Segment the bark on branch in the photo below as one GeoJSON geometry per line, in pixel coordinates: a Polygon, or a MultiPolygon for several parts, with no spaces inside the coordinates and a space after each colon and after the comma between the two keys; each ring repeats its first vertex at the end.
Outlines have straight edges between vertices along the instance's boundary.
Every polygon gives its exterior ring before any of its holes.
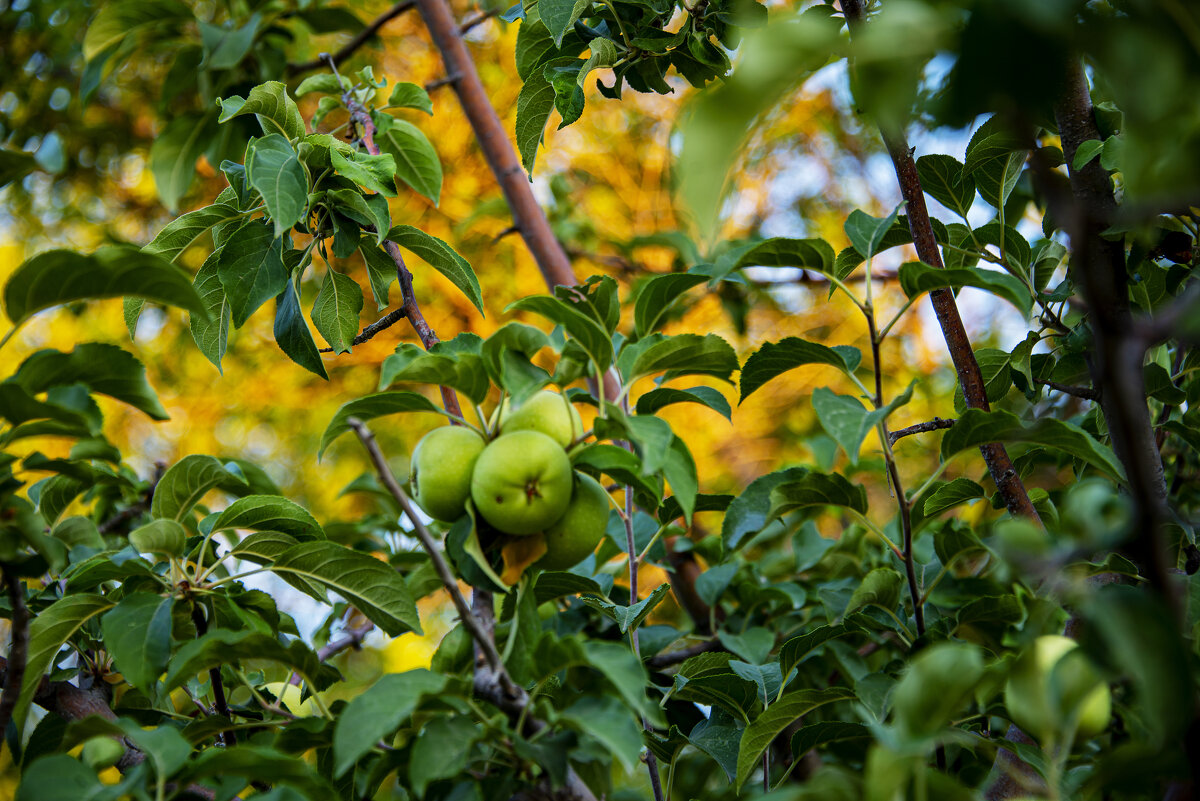
{"type": "MultiPolygon", "coordinates": [[[[375,35],[387,22],[416,6],[414,0],[403,0],[390,8],[370,23],[341,48],[331,55],[336,62],[341,62],[348,58],[375,35]]],[[[321,68],[326,62],[326,54],[322,54],[318,58],[311,61],[287,66],[287,75],[293,76],[321,68]]]]}
{"type": "MultiPolygon", "coordinates": [[[[906,206],[906,213],[915,248],[920,260],[942,270],[943,264],[927,209],[912,150],[903,131],[880,126],[881,135],[893,163],[906,206]]],[[[968,408],[990,410],[984,380],[952,292],[946,288],[930,292],[930,299],[954,364],[968,408]]],[[[991,443],[979,447],[985,462],[1002,498],[1011,514],[1040,520],[1026,489],[1002,443],[991,443]]],[[[842,0],[842,7],[852,35],[866,22],[863,0],[842,0]]]]}

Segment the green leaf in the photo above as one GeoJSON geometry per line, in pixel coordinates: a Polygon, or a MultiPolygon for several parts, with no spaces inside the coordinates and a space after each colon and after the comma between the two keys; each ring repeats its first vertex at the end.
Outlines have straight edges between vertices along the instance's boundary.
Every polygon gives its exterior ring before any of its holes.
{"type": "Polygon", "coordinates": [[[182,645],[171,660],[165,681],[165,689],[169,691],[185,684],[197,674],[213,668],[246,660],[267,660],[281,663],[293,669],[318,688],[328,683],[322,675],[322,664],[316,653],[301,641],[293,639],[285,645],[275,635],[249,629],[234,631],[214,627],[205,634],[182,645]]]}
{"type": "Polygon", "coordinates": [[[360,313],[364,303],[361,287],[350,277],[329,268],[312,310],[313,323],[335,352],[341,353],[350,352],[353,340],[358,333],[360,313]]]}
{"type": "Polygon", "coordinates": [[[619,482],[631,485],[649,495],[657,502],[661,502],[662,489],[644,475],[640,458],[623,448],[605,443],[589,445],[572,454],[572,461],[575,467],[589,468],[593,471],[606,474],[619,482]]]}
{"type": "Polygon", "coordinates": [[[330,73],[318,73],[307,77],[298,85],[294,92],[297,97],[316,92],[326,94],[341,95],[349,86],[345,79],[330,73]]]}
{"type": "Polygon", "coordinates": [[[894,722],[910,739],[935,734],[959,714],[969,701],[975,686],[985,674],[981,649],[973,644],[957,642],[943,642],[928,647],[915,656],[910,663],[907,671],[893,689],[890,696],[894,722]]]}
{"type": "Polygon", "coordinates": [[[646,706],[645,689],[648,681],[645,668],[642,663],[626,645],[596,640],[588,640],[583,645],[588,665],[602,673],[621,696],[629,708],[636,712],[642,712],[646,706]]]}
{"type": "Polygon", "coordinates": [[[173,262],[181,253],[207,233],[217,227],[244,218],[247,213],[238,210],[236,206],[224,203],[216,203],[187,213],[173,220],[161,229],[151,242],[142,248],[143,252],[159,256],[173,262]]]}
{"type": "Polygon", "coordinates": [[[926,499],[923,509],[925,517],[932,517],[961,504],[977,498],[982,498],[986,496],[985,490],[977,483],[965,477],[960,477],[940,487],[926,499]]]}
{"type": "Polygon", "coordinates": [[[690,289],[709,280],[708,276],[684,273],[675,273],[654,277],[645,283],[639,292],[635,304],[635,330],[639,338],[654,332],[675,301],[690,289]]]}
{"type": "Polygon", "coordinates": [[[646,346],[637,351],[636,357],[624,372],[626,382],[630,384],[638,378],[660,372],[668,372],[668,378],[684,375],[710,375],[728,381],[731,374],[739,368],[736,354],[731,346],[718,335],[681,334],[663,338],[657,341],[645,340],[646,346]]]}
{"type": "Polygon", "coordinates": [[[363,257],[371,287],[377,306],[377,310],[381,310],[389,306],[389,296],[390,286],[397,281],[396,266],[390,257],[381,249],[374,244],[369,236],[363,236],[359,245],[359,251],[363,257]]]}
{"type": "Polygon", "coordinates": [[[1047,417],[1026,424],[1011,412],[1000,410],[988,412],[977,409],[969,409],[960,416],[954,426],[946,432],[941,444],[942,459],[947,459],[963,450],[992,442],[1026,442],[1062,451],[1120,480],[1124,480],[1124,471],[1112,450],[1100,443],[1084,430],[1075,424],[1047,417]]]}
{"type": "Polygon", "coordinates": [[[636,410],[638,415],[650,415],[667,406],[680,403],[693,403],[705,406],[717,412],[731,421],[732,409],[724,395],[714,388],[701,386],[686,389],[658,388],[644,394],[637,399],[636,410]]]}
{"type": "Polygon", "coordinates": [[[822,625],[802,635],[790,639],[780,648],[780,669],[785,682],[793,669],[802,662],[807,656],[828,641],[842,637],[851,632],[844,624],[822,625]]]}
{"type": "Polygon", "coordinates": [[[842,687],[831,687],[822,690],[808,689],[797,690],[786,694],[777,702],[767,709],[744,730],[741,740],[737,760],[737,775],[735,787],[740,788],[760,764],[762,754],[774,739],[790,725],[819,707],[835,702],[855,699],[854,692],[842,687]]]}
{"type": "Polygon", "coordinates": [[[673,492],[672,498],[677,502],[684,515],[686,524],[690,525],[696,502],[696,498],[699,491],[699,483],[695,462],[683,440],[676,436],[671,439],[662,473],[673,492]]]}
{"type": "Polygon", "coordinates": [[[239,479],[227,471],[220,461],[211,456],[203,455],[189,455],[167,469],[156,486],[151,504],[151,516],[158,519],[184,520],[191,510],[209,491],[219,487],[227,488],[241,483],[239,479]]]}
{"type": "Polygon", "coordinates": [[[461,777],[467,768],[471,751],[476,742],[485,737],[485,732],[471,717],[435,717],[426,724],[413,745],[409,766],[409,781],[416,797],[423,797],[429,784],[437,780],[461,777]]]}
{"type": "Polygon", "coordinates": [[[395,158],[389,153],[378,155],[373,155],[352,151],[345,155],[338,149],[329,150],[331,165],[336,173],[371,191],[380,193],[388,197],[396,197],[394,177],[396,170],[395,158]]]}
{"type": "Polygon", "coordinates": [[[117,669],[129,684],[152,696],[157,679],[165,670],[171,651],[171,635],[173,598],[149,593],[135,593],[124,598],[101,618],[101,629],[106,649],[113,659],[117,669]]]}
{"type": "Polygon", "coordinates": [[[483,313],[482,298],[477,278],[469,263],[444,241],[409,225],[394,226],[388,233],[386,238],[411,251],[439,272],[461,290],[478,310],[483,313]]]}
{"type": "Polygon", "coordinates": [[[743,731],[728,712],[720,708],[714,708],[708,718],[700,721],[692,730],[687,739],[695,747],[714,759],[725,773],[729,781],[733,782],[736,775],[738,750],[743,731]]]}
{"type": "Polygon", "coordinates": [[[324,585],[344,597],[387,634],[394,637],[407,631],[422,632],[415,605],[402,576],[388,565],[366,554],[329,542],[318,541],[297,545],[280,555],[271,566],[272,571],[297,575],[324,585]]]}
{"type": "Polygon", "coordinates": [[[13,324],[21,324],[40,311],[74,301],[133,296],[182,308],[201,315],[207,315],[206,307],[193,288],[189,276],[161,257],[124,246],[111,246],[100,249],[89,256],[66,250],[52,250],[41,253],[25,261],[10,276],[4,288],[5,312],[13,324]]]}
{"type": "Polygon", "coordinates": [[[448,678],[422,669],[402,673],[384,675],[371,687],[353,699],[336,720],[333,737],[334,775],[340,777],[362,757],[409,719],[423,696],[435,696],[442,692],[448,678]]]}
{"type": "Polygon", "coordinates": [[[258,221],[250,221],[232,234],[215,256],[217,274],[229,305],[233,325],[239,328],[267,301],[285,291],[288,284],[288,270],[283,260],[283,240],[274,236],[271,226],[258,221]]]}
{"type": "Polygon", "coordinates": [[[563,327],[569,337],[581,346],[596,364],[599,371],[606,371],[612,362],[613,354],[612,342],[603,326],[591,317],[559,299],[544,295],[539,295],[521,299],[511,304],[505,309],[505,313],[517,310],[535,313],[563,327]]]}
{"type": "Polygon", "coordinates": [[[231,776],[242,778],[244,782],[267,781],[278,786],[258,797],[263,801],[299,801],[295,792],[284,794],[282,785],[291,785],[301,790],[310,801],[338,797],[336,792],[301,756],[288,756],[275,749],[253,744],[244,743],[231,747],[205,749],[198,758],[189,763],[187,770],[179,779],[184,786],[206,776],[226,781],[231,776]]]}
{"type": "Polygon", "coordinates": [[[860,210],[856,210],[851,213],[844,224],[844,229],[855,249],[866,259],[870,259],[880,251],[884,237],[893,226],[900,211],[905,204],[901,203],[888,215],[882,218],[876,218],[866,214],[860,210]]]}
{"type": "Polygon", "coordinates": [[[227,21],[222,27],[201,21],[198,24],[200,29],[204,55],[203,66],[210,70],[226,70],[237,66],[247,54],[257,35],[261,19],[258,14],[253,14],[243,26],[236,27],[227,21]]]}
{"type": "Polygon", "coordinates": [[[290,500],[274,495],[248,495],[237,500],[223,511],[211,526],[212,532],[234,529],[280,532],[291,536],[300,541],[325,539],[325,534],[322,528],[307,510],[290,500]]]}
{"type": "Polygon", "coordinates": [[[974,201],[976,189],[974,180],[970,176],[964,174],[964,166],[951,156],[937,154],[923,156],[917,160],[917,171],[923,190],[965,220],[974,201]]]}
{"type": "Polygon", "coordinates": [[[538,5],[538,12],[543,24],[550,33],[556,47],[562,48],[562,41],[567,32],[571,30],[574,23],[590,5],[590,0],[541,0],[538,5]]]}
{"type": "Polygon", "coordinates": [[[448,386],[464,393],[476,404],[482,403],[490,388],[482,360],[479,356],[469,353],[456,353],[444,356],[442,352],[430,353],[411,343],[403,343],[396,348],[396,352],[385,359],[380,369],[380,389],[385,389],[397,382],[413,382],[448,386]]]}
{"type": "Polygon", "coordinates": [[[84,343],[68,353],[48,349],[39,351],[28,357],[8,380],[22,387],[30,394],[37,394],[53,388],[82,384],[92,392],[107,395],[137,408],[155,420],[166,420],[168,416],[146,379],[144,366],[131,354],[116,346],[98,343],[84,343]]]}
{"type": "Polygon", "coordinates": [[[406,108],[413,108],[432,115],[433,111],[432,103],[426,90],[422,87],[416,84],[408,82],[397,82],[394,86],[388,101],[388,106],[406,108]]]}
{"type": "Polygon", "coordinates": [[[417,411],[441,413],[440,409],[424,396],[413,392],[383,392],[363,397],[347,403],[340,407],[326,428],[322,436],[318,451],[319,460],[333,440],[350,429],[347,420],[352,417],[365,421],[392,414],[417,411]]]}
{"type": "Polygon", "coordinates": [[[0,147],[0,189],[15,181],[20,179],[37,168],[37,164],[32,155],[26,152],[0,147]]]}
{"type": "Polygon", "coordinates": [[[424,133],[412,123],[380,115],[377,119],[388,121],[379,127],[375,140],[382,153],[390,155],[394,161],[394,174],[414,190],[428,199],[436,206],[439,201],[443,180],[442,166],[436,151],[424,133]]]}
{"type": "Polygon", "coordinates": [[[861,740],[871,740],[873,736],[871,730],[862,723],[835,721],[821,721],[801,728],[791,738],[791,751],[794,758],[799,759],[811,750],[836,743],[861,740]]]}
{"type": "Polygon", "coordinates": [[[221,100],[221,114],[218,121],[223,123],[236,116],[254,113],[259,122],[264,134],[281,134],[286,138],[293,141],[305,136],[306,132],[303,118],[294,100],[288,96],[286,87],[282,82],[270,81],[253,88],[244,101],[239,95],[221,100]]]}
{"type": "Polygon", "coordinates": [[[556,93],[554,87],[543,75],[542,70],[535,70],[527,78],[518,95],[515,133],[522,164],[527,173],[532,177],[538,146],[541,142],[545,125],[555,104],[556,93]]]}
{"type": "Polygon", "coordinates": [[[305,217],[308,205],[308,176],[288,138],[280,134],[271,134],[259,139],[252,140],[247,149],[246,166],[248,183],[258,191],[262,197],[274,226],[274,236],[280,238],[305,217]]]}
{"type": "Polygon", "coordinates": [[[129,534],[130,545],[140,553],[160,554],[170,557],[182,556],[186,544],[187,532],[180,523],[172,519],[157,519],[136,529],[129,534]]]}
{"type": "Polygon", "coordinates": [[[633,714],[615,698],[608,696],[585,696],[560,713],[560,718],[601,743],[622,765],[627,773],[631,773],[637,763],[642,746],[642,738],[633,714]]]}
{"type": "Polygon", "coordinates": [[[172,119],[155,138],[150,150],[149,165],[161,200],[167,208],[175,210],[190,188],[195,176],[195,164],[209,146],[214,133],[212,113],[200,114],[187,114],[172,119]]]}
{"type": "Polygon", "coordinates": [[[100,782],[95,771],[70,755],[61,753],[37,757],[25,766],[20,776],[20,783],[16,790],[14,801],[88,801],[101,796],[109,787],[100,782]]]}
{"type": "Polygon", "coordinates": [[[844,506],[865,515],[867,507],[866,491],[863,486],[854,484],[840,474],[829,474],[807,471],[802,475],[790,478],[772,489],[770,493],[771,507],[767,518],[774,519],[802,508],[829,505],[844,506]]]}
{"type": "Polygon", "coordinates": [[[617,622],[620,632],[624,634],[631,630],[636,630],[670,590],[670,584],[662,584],[645,598],[638,602],[629,606],[618,605],[602,597],[590,595],[584,595],[580,597],[581,601],[604,614],[611,619],[617,622]]]}
{"type": "Polygon", "coordinates": [[[822,239],[798,239],[778,237],[765,240],[756,244],[742,254],[733,265],[731,269],[736,270],[751,266],[786,267],[809,269],[828,275],[832,274],[835,257],[832,247],[822,239]]]}
{"type": "Polygon", "coordinates": [[[30,704],[40,685],[40,679],[52,665],[55,657],[64,643],[82,626],[93,617],[106,611],[114,606],[113,602],[103,596],[91,594],[71,594],[55,602],[34,617],[29,629],[29,644],[25,675],[12,717],[19,725],[23,723],[30,704]]]}
{"type": "Polygon", "coordinates": [[[297,290],[290,279],[286,284],[284,291],[276,299],[276,314],[274,324],[274,335],[277,343],[283,352],[293,361],[324,379],[329,380],[322,359],[300,309],[297,290]]]}
{"type": "Polygon", "coordinates": [[[740,403],[772,379],[792,369],[809,364],[824,364],[833,366],[849,374],[857,364],[851,365],[841,352],[821,344],[794,337],[788,337],[776,343],[766,343],[746,360],[742,368],[740,380],[740,403]]]}
{"type": "Polygon", "coordinates": [[[875,606],[894,613],[899,603],[904,579],[898,571],[888,567],[881,567],[869,571],[852,595],[844,612],[847,616],[867,606],[875,606]]]}
{"type": "Polygon", "coordinates": [[[379,194],[364,196],[361,192],[344,188],[328,190],[327,199],[335,202],[337,211],[364,226],[371,225],[375,228],[375,244],[381,246],[391,226],[390,213],[386,197],[379,194]]]}
{"type": "Polygon", "coordinates": [[[198,315],[190,315],[189,325],[192,336],[199,350],[223,373],[221,362],[226,351],[228,340],[228,332],[231,320],[231,307],[220,279],[218,266],[220,250],[211,255],[205,261],[196,275],[193,287],[205,305],[208,311],[208,319],[198,315]]]}
{"type": "Polygon", "coordinates": [[[1104,147],[1104,142],[1100,140],[1087,140],[1078,145],[1072,165],[1073,170],[1077,171],[1082,169],[1100,154],[1104,147]]]}
{"type": "Polygon", "coordinates": [[[1033,301],[1028,288],[1016,277],[999,271],[971,268],[938,269],[921,262],[907,262],[899,268],[899,279],[901,287],[909,299],[926,292],[944,288],[958,289],[965,286],[978,288],[1007,300],[1028,317],[1033,301]]]}
{"type": "Polygon", "coordinates": [[[871,429],[888,418],[894,410],[908,403],[911,398],[915,384],[915,380],[906,390],[880,409],[869,411],[855,398],[836,394],[827,388],[819,388],[813,392],[812,404],[822,425],[843,448],[853,464],[857,464],[863,440],[871,429]]]}

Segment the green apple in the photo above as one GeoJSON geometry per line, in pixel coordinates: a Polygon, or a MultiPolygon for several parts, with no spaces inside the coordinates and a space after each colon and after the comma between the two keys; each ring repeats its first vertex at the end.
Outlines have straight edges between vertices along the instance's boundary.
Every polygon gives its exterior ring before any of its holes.
{"type": "Polygon", "coordinates": [[[582,421],[578,412],[565,396],[552,391],[540,391],[526,400],[518,407],[512,408],[507,397],[499,408],[500,433],[507,434],[524,430],[538,431],[550,437],[564,448],[583,435],[582,421]]]}
{"type": "Polygon", "coordinates": [[[547,552],[533,567],[545,570],[564,570],[574,566],[594,552],[605,533],[609,516],[610,499],[602,485],[590,476],[576,473],[574,487],[569,506],[564,514],[544,532],[547,552]]]}
{"type": "Polygon", "coordinates": [[[470,493],[476,509],[492,526],[504,533],[521,536],[542,532],[562,516],[570,503],[573,485],[571,464],[562,446],[545,434],[535,431],[518,431],[502,435],[487,445],[476,460],[470,486],[470,493]]]}
{"type": "Polygon", "coordinates": [[[1073,721],[1076,741],[1097,736],[1107,728],[1111,717],[1111,693],[1103,678],[1074,641],[1064,636],[1050,635],[1037,638],[1029,649],[1014,664],[1005,688],[1005,705],[1013,722],[1044,744],[1057,736],[1066,734],[1073,721]]]}
{"type": "Polygon", "coordinates": [[[475,431],[463,426],[446,426],[432,431],[422,438],[413,452],[411,478],[415,499],[422,509],[434,519],[449,522],[456,520],[465,512],[465,504],[470,495],[471,480],[475,463],[485,447],[484,439],[475,431]]]}

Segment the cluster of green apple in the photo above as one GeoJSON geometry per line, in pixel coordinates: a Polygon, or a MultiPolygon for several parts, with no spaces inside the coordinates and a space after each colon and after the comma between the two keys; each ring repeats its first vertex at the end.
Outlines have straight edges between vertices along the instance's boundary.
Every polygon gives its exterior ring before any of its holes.
{"type": "Polygon", "coordinates": [[[608,521],[609,499],[603,487],[592,477],[574,471],[566,451],[583,436],[582,420],[568,398],[553,391],[541,391],[517,406],[503,401],[493,418],[493,438],[489,442],[476,430],[463,426],[446,426],[428,433],[418,444],[412,456],[412,483],[417,504],[433,519],[450,523],[464,515],[469,499],[478,515],[496,530],[514,537],[543,537],[546,552],[532,567],[556,571],[570,568],[592,553],[603,537],[608,521]]]}

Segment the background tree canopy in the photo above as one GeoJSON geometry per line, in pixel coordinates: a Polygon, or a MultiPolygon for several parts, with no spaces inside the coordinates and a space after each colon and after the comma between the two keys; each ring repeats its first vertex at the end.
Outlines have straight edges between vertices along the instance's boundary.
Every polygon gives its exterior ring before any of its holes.
{"type": "Polygon", "coordinates": [[[0,395],[0,560],[9,643],[0,673],[1,792],[19,799],[731,799],[1185,798],[1200,762],[1198,472],[1196,266],[1200,252],[1200,114],[1189,90],[1200,77],[1200,14],[1187,3],[882,0],[761,4],[752,0],[540,0],[511,7],[412,0],[393,5],[315,0],[0,0],[0,278],[6,322],[0,395]],[[555,510],[533,524],[500,507],[506,488],[555,510]],[[435,429],[460,444],[413,451],[435,429]]]}

